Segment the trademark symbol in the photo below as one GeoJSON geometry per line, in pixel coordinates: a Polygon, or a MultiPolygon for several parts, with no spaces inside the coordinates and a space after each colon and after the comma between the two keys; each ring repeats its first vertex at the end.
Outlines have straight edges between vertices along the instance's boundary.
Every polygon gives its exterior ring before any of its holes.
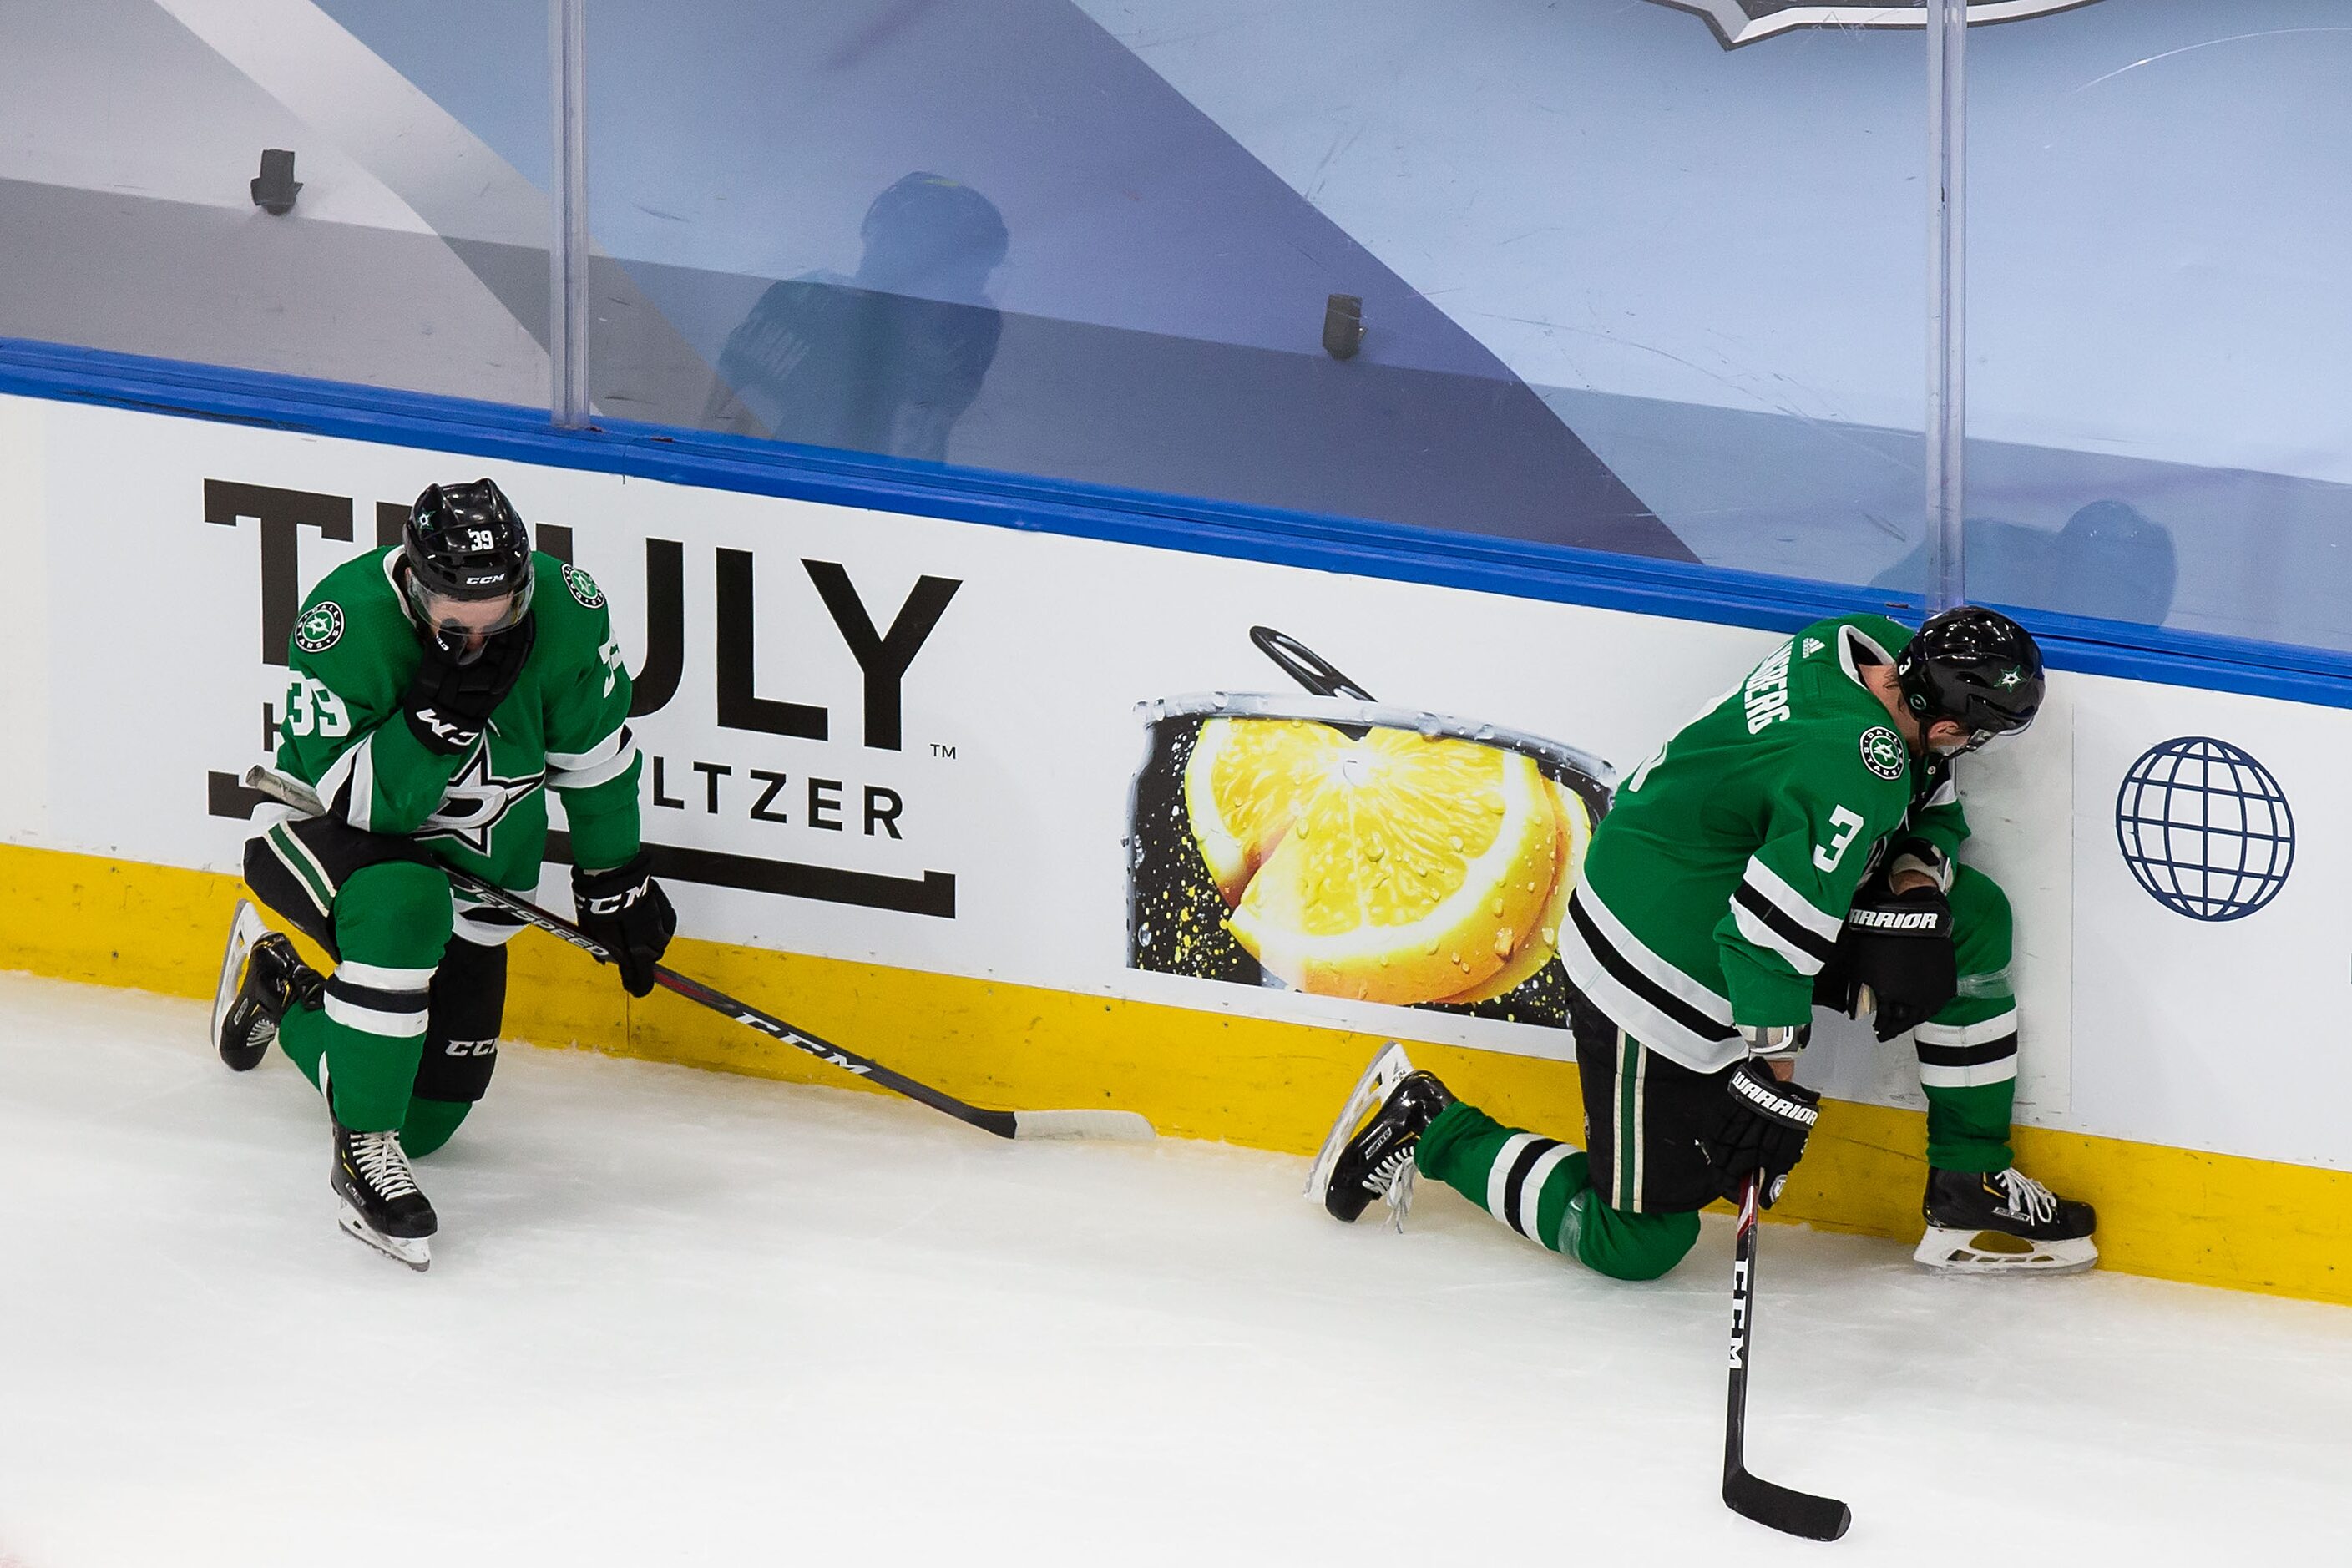
{"type": "Polygon", "coordinates": [[[931,751],[934,758],[944,760],[956,760],[958,751],[954,745],[931,742],[931,751]]]}

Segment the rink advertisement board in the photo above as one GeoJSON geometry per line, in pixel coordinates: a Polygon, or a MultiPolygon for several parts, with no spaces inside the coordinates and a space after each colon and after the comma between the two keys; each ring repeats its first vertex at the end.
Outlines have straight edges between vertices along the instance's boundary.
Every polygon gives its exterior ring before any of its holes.
{"type": "MultiPolygon", "coordinates": [[[[557,552],[604,595],[635,687],[644,819],[688,935],[721,943],[1227,1016],[1567,1061],[1551,936],[1578,860],[1618,781],[1775,645],[1769,632],[91,406],[0,398],[8,550],[30,583],[3,622],[13,763],[0,782],[0,840],[135,862],[234,873],[251,807],[236,777],[269,755],[287,700],[284,646],[303,595],[332,566],[378,544],[425,484],[492,473],[557,552]],[[1461,863],[1464,897],[1402,946],[1358,904],[1334,915],[1329,889],[1414,847],[1461,863]],[[1268,840],[1272,816],[1351,827],[1317,853],[1268,840]],[[1445,814],[1470,798],[1496,804],[1474,822],[1445,814]]],[[[2352,712],[2060,673],[2043,718],[2014,749],[1963,766],[1977,862],[2014,901],[2023,1043],[2022,1124],[2341,1170],[2352,1167],[2352,1136],[2324,1098],[2281,1091],[2341,1076],[2333,1018],[2352,963],[2352,911],[2325,893],[2352,877],[2352,837],[2326,787],[2352,755],[2352,712]]],[[[1908,1048],[1840,1022],[1823,1028],[1806,1074],[1841,1100],[1916,1105],[1908,1048]]],[[[565,871],[552,865],[541,891],[565,908],[565,871]]]]}

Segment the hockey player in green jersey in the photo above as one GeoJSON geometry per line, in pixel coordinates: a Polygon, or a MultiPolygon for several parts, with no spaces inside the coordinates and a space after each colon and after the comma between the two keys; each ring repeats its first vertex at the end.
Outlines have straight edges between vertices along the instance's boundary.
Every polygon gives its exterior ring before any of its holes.
{"type": "Polygon", "coordinates": [[[1954,759],[2030,724],[2044,690],[2040,652],[2025,630],[1997,612],[1966,605],[1930,618],[1917,635],[1878,615],[1843,616],[1803,627],[1631,775],[1597,828],[1559,939],[1586,1113],[1583,1148],[1500,1125],[1389,1048],[1344,1110],[1316,1173],[1329,1213],[1351,1221],[1378,1195],[1402,1209],[1416,1170],[1451,1185],[1525,1237],[1620,1279],[1654,1279],[1682,1258],[1698,1236],[1697,1210],[1717,1195],[1737,1199],[1751,1173],[1768,1206],[1777,1196],[1817,1117],[1818,1096],[1792,1081],[1816,1004],[1873,1018],[1881,1041],[1913,1033],[1927,1108],[1926,1231],[1916,1258],[1932,1268],[1985,1271],[2082,1268],[2095,1261],[2094,1213],[2015,1170],[2008,1141],[2019,1045],[2009,902],[1992,879],[1955,858],[1969,830],[1953,780],[1954,759]]]}
{"type": "Polygon", "coordinates": [[[307,968],[288,941],[241,907],[215,1010],[218,1048],[230,1068],[249,1070],[275,1039],[326,1098],[332,1131],[331,1181],[344,1230],[415,1268],[425,1268],[437,1220],[407,1161],[443,1145],[488,1088],[507,989],[504,944],[520,927],[507,912],[454,894],[445,864],[527,894],[538,885],[548,825],[545,787],[564,795],[579,924],[614,954],[626,989],[644,996],[677,922],[640,843],[636,752],[626,721],[632,692],[601,591],[586,573],[530,550],[526,527],[489,479],[427,489],[415,503],[400,545],[370,552],[330,573],[305,604],[292,633],[278,768],[313,788],[326,814],[305,818],[269,808],[245,854],[245,878],[261,902],[317,942],[337,963],[327,976],[307,968]]]}

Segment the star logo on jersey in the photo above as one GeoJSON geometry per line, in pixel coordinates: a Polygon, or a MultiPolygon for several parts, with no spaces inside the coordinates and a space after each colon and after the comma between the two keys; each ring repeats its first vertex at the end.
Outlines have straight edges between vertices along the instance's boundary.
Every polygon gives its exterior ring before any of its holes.
{"type": "Polygon", "coordinates": [[[339,640],[344,626],[344,614],[334,601],[322,601],[307,610],[298,622],[293,634],[296,646],[303,652],[314,655],[325,652],[339,640]]]}
{"type": "MultiPolygon", "coordinates": [[[[1703,16],[1726,49],[1734,48],[1795,29],[1811,27],[1922,29],[1926,24],[1927,0],[1883,0],[1878,4],[1820,4],[1811,0],[1652,0],[1656,4],[1703,16]]],[[[1970,26],[2021,20],[2084,7],[2097,0],[1969,0],[1966,14],[1970,26]]]]}
{"type": "Polygon", "coordinates": [[[1872,773],[1883,779],[1891,781],[1902,778],[1907,764],[1907,751],[1896,731],[1884,725],[1871,727],[1859,738],[1862,759],[1872,773]]]}
{"type": "Polygon", "coordinates": [[[435,814],[416,831],[415,837],[450,839],[478,855],[488,856],[494,829],[517,805],[542,784],[543,773],[511,778],[495,775],[491,771],[487,743],[477,748],[446,789],[435,814]]]}
{"type": "Polygon", "coordinates": [[[567,563],[562,570],[562,577],[567,588],[577,602],[585,608],[593,610],[602,606],[605,602],[600,588],[590,574],[583,570],[567,563]]]}
{"type": "Polygon", "coordinates": [[[1823,650],[1827,645],[1821,639],[1809,637],[1803,640],[1801,657],[1809,658],[1823,650]]]}

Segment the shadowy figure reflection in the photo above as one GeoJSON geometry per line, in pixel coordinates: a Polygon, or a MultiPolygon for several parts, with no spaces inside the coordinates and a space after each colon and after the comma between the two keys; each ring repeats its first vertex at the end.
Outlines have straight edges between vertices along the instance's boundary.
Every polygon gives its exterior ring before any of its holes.
{"type": "MultiPolygon", "coordinates": [[[[2177,588],[2177,554],[2170,531],[2124,501],[2109,500],[2084,505],[2056,531],[1990,518],[1967,518],[1964,537],[1967,591],[1972,601],[2011,605],[2130,623],[2159,626],[2169,614],[2177,588]]],[[[1872,586],[1916,594],[1928,580],[1927,551],[1924,543],[1873,581],[1872,586]]]]}
{"type": "Polygon", "coordinates": [[[998,347],[1003,320],[985,294],[990,275],[1007,254],[1009,233],[995,205],[972,188],[935,174],[917,172],[897,181],[874,199],[862,222],[863,256],[854,279],[824,269],[772,285],[728,339],[716,366],[719,380],[705,410],[705,427],[718,424],[731,394],[780,440],[943,462],[950,429],[976,397],[998,347]]]}

